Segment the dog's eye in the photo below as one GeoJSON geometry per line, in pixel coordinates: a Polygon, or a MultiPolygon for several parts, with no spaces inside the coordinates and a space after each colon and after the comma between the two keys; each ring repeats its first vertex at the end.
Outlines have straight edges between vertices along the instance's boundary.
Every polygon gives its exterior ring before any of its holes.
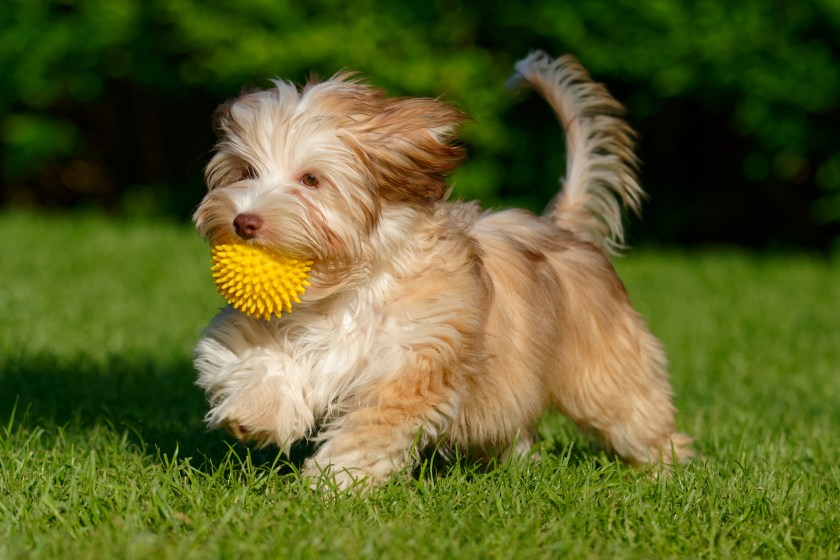
{"type": "Polygon", "coordinates": [[[300,183],[308,187],[313,188],[318,187],[320,183],[318,177],[311,173],[307,173],[302,175],[300,179],[300,183]]]}

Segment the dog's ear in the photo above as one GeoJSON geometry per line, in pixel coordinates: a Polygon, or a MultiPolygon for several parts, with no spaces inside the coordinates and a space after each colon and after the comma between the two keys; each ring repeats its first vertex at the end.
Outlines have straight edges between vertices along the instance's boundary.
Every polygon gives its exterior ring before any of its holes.
{"type": "Polygon", "coordinates": [[[378,110],[369,116],[365,132],[364,157],[370,162],[369,166],[384,194],[403,199],[441,200],[447,192],[446,177],[455,170],[464,156],[465,150],[454,142],[458,127],[466,118],[464,114],[450,105],[438,100],[426,98],[382,98],[376,105],[378,110]]]}

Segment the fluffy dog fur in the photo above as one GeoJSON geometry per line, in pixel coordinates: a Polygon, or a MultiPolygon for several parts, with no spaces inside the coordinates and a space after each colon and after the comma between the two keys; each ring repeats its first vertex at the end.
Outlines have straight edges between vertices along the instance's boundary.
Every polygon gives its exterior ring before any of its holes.
{"type": "Polygon", "coordinates": [[[300,88],[278,80],[271,89],[248,93],[220,107],[214,120],[220,139],[205,173],[209,190],[193,217],[200,235],[212,243],[236,231],[251,242],[314,260],[312,284],[292,313],[265,322],[227,308],[216,317],[196,347],[197,384],[205,390],[211,407],[206,419],[211,427],[226,427],[240,440],[287,449],[295,440],[314,439],[318,448],[303,466],[308,475],[332,475],[340,488],[363,478],[377,484],[415,461],[420,450],[432,446],[457,447],[480,459],[529,451],[535,425],[545,408],[555,406],[630,464],[670,465],[690,457],[690,438],[675,431],[665,354],[634,309],[607,256],[622,243],[622,206],[637,210],[644,193],[636,182],[633,132],[621,118],[622,108],[570,55],[555,60],[536,52],[516,64],[516,79],[533,87],[550,103],[567,132],[567,175],[561,192],[542,218],[520,210],[483,213],[475,204],[446,202],[446,180],[464,154],[453,141],[463,114],[436,99],[392,98],[344,73],[300,88]]]}

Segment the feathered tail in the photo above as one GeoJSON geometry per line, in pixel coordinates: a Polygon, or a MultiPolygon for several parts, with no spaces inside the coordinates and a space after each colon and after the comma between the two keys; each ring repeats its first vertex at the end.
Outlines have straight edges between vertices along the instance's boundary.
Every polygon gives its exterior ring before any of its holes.
{"type": "Polygon", "coordinates": [[[636,173],[639,164],[635,154],[635,133],[623,119],[624,109],[608,92],[602,84],[594,83],[587,72],[573,56],[569,55],[554,59],[542,52],[535,52],[516,63],[511,84],[526,82],[545,98],[552,107],[565,130],[567,159],[566,174],[561,191],[546,212],[560,227],[573,231],[581,237],[596,244],[608,253],[614,253],[624,247],[624,233],[622,223],[622,211],[624,207],[638,213],[645,194],[637,182],[636,173]]]}

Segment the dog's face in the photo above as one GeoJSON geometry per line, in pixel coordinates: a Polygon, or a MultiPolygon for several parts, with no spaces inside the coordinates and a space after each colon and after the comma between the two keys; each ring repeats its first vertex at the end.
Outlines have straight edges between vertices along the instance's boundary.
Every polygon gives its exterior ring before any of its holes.
{"type": "Polygon", "coordinates": [[[214,123],[219,136],[216,152],[205,171],[209,191],[193,215],[199,233],[212,244],[236,234],[245,239],[294,255],[330,262],[353,261],[363,249],[367,236],[377,227],[384,204],[419,204],[442,199],[446,193],[445,177],[456,167],[463,154],[461,148],[451,144],[456,128],[465,118],[459,111],[437,100],[386,98],[381,91],[350,79],[350,75],[339,75],[325,82],[308,84],[301,89],[284,82],[276,82],[273,89],[248,93],[218,108],[214,123]]]}

